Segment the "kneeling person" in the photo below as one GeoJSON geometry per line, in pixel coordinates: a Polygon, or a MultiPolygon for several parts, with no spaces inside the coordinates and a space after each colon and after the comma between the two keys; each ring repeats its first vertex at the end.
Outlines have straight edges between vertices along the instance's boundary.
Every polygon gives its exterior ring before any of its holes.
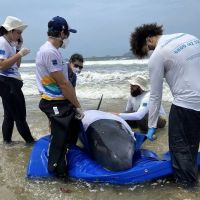
{"type": "MultiPolygon", "coordinates": [[[[128,122],[130,126],[134,128],[138,128],[142,131],[146,132],[148,129],[148,121],[149,103],[150,93],[148,89],[147,83],[147,79],[142,76],[139,75],[128,81],[130,84],[130,96],[129,96],[127,104],[125,113],[119,113],[119,116],[128,122]]],[[[166,124],[166,117],[165,119],[166,114],[162,105],[161,104],[160,110],[160,114],[157,125],[157,128],[164,128],[166,124]]]]}

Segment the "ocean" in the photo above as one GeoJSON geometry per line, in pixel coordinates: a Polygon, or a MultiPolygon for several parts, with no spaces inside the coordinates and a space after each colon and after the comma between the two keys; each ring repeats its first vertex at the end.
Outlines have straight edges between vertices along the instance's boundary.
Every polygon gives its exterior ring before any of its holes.
{"type": "MultiPolygon", "coordinates": [[[[161,179],[148,182],[143,184],[120,186],[105,184],[96,184],[92,183],[75,181],[63,182],[59,180],[28,180],[26,177],[26,170],[27,164],[32,147],[26,145],[16,130],[14,129],[12,145],[5,145],[2,141],[2,133],[0,136],[0,200],[37,200],[78,199],[96,200],[125,199],[135,199],[139,200],[154,199],[164,199],[175,200],[190,199],[197,200],[200,196],[200,188],[195,192],[188,191],[183,189],[166,179],[161,179]]],[[[120,59],[116,58],[111,60],[105,60],[85,61],[83,70],[78,77],[76,92],[79,99],[84,110],[92,109],[96,109],[102,94],[103,94],[103,99],[100,110],[111,112],[120,112],[124,111],[129,93],[129,85],[128,80],[137,75],[143,75],[148,77],[148,70],[147,66],[148,60],[142,60],[122,58],[120,59]]],[[[40,99],[36,85],[35,78],[35,63],[22,63],[20,70],[24,82],[23,91],[25,96],[27,109],[27,120],[33,136],[37,139],[48,133],[48,122],[46,116],[39,110],[38,105],[40,99]]],[[[163,130],[159,131],[157,140],[153,142],[146,141],[144,147],[152,150],[159,154],[167,151],[168,147],[167,126],[163,130]]],[[[172,97],[169,88],[164,81],[163,88],[163,104],[168,114],[172,100],[172,97]]],[[[3,109],[0,99],[0,125],[2,125],[3,115],[3,109]]]]}
{"type": "MultiPolygon", "coordinates": [[[[108,99],[127,98],[129,94],[129,85],[128,80],[137,75],[143,75],[148,78],[148,72],[147,65],[148,59],[142,60],[138,60],[136,59],[130,60],[123,58],[120,59],[107,60],[89,61],[85,61],[83,70],[79,76],[78,74],[77,89],[77,94],[78,98],[83,99],[97,99],[103,94],[104,98],[108,99]]],[[[38,95],[38,91],[36,86],[35,77],[35,63],[25,63],[21,65],[21,74],[24,81],[23,91],[25,95],[38,95]]],[[[164,86],[163,101],[171,101],[172,99],[168,86],[164,82],[164,86]]]]}

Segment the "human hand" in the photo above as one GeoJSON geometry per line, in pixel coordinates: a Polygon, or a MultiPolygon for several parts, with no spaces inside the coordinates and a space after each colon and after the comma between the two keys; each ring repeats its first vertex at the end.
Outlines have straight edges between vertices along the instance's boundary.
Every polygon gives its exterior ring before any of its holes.
{"type": "Polygon", "coordinates": [[[82,108],[76,108],[76,112],[75,117],[76,119],[81,120],[83,119],[84,115],[82,108]]]}
{"type": "Polygon", "coordinates": [[[146,136],[148,140],[152,141],[156,139],[157,138],[155,134],[156,130],[156,128],[149,128],[147,133],[146,136]]]}
{"type": "Polygon", "coordinates": [[[30,53],[30,49],[26,48],[22,48],[18,53],[19,53],[21,57],[22,57],[30,53]]]}
{"type": "Polygon", "coordinates": [[[18,41],[18,42],[16,46],[16,50],[19,50],[17,51],[21,50],[21,49],[23,42],[23,38],[21,36],[19,40],[18,41]]]}

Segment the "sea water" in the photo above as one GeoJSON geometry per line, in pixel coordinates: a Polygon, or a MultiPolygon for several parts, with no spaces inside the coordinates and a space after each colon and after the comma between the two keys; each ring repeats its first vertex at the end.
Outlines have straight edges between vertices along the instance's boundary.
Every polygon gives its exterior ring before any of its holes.
{"type": "MultiPolygon", "coordinates": [[[[77,94],[78,98],[83,99],[98,99],[103,94],[104,98],[108,99],[127,98],[129,94],[129,85],[128,80],[138,75],[142,75],[148,78],[148,69],[147,64],[148,60],[146,59],[143,60],[131,59],[128,60],[124,58],[120,59],[91,61],[85,61],[83,71],[78,75],[77,88],[77,94]]],[[[21,65],[21,74],[24,81],[24,85],[23,90],[25,95],[37,95],[38,93],[35,80],[35,63],[25,63],[21,65]]],[[[163,99],[165,101],[171,101],[172,99],[171,94],[168,87],[164,81],[163,88],[164,88],[163,99]]]]}
{"type": "MultiPolygon", "coordinates": [[[[15,128],[12,139],[15,142],[11,145],[4,145],[2,142],[2,134],[0,134],[0,200],[55,200],[60,199],[65,200],[74,199],[81,200],[79,199],[96,200],[131,199],[143,200],[152,199],[181,200],[197,200],[200,196],[200,188],[195,192],[188,191],[181,188],[164,178],[157,180],[135,185],[117,186],[106,184],[98,184],[76,181],[63,182],[59,180],[28,180],[26,177],[26,170],[27,164],[32,147],[26,145],[15,128]]],[[[103,94],[103,99],[100,110],[112,112],[122,112],[125,108],[129,91],[129,85],[128,80],[137,75],[143,75],[148,77],[148,69],[147,64],[148,60],[137,60],[124,58],[122,59],[87,61],[84,63],[84,67],[81,73],[78,77],[77,88],[77,95],[84,109],[96,109],[102,94],[103,94]]],[[[22,63],[20,70],[24,82],[23,91],[26,99],[27,115],[27,120],[34,138],[38,139],[48,133],[48,122],[46,116],[39,110],[38,105],[40,98],[37,90],[35,78],[35,63],[22,63]]],[[[167,127],[158,133],[158,139],[153,142],[148,141],[144,144],[144,148],[148,148],[158,153],[162,153],[168,151],[168,146],[167,127]]],[[[166,83],[164,81],[163,88],[163,104],[168,114],[170,105],[172,100],[172,96],[166,83]]],[[[3,113],[2,105],[0,99],[0,125],[2,125],[3,113]]]]}

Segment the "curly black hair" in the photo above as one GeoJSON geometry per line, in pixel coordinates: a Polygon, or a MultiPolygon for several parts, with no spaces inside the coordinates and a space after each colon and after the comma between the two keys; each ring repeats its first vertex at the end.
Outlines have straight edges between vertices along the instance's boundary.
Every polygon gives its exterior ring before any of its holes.
{"type": "Polygon", "coordinates": [[[134,55],[135,55],[139,58],[142,58],[146,56],[148,52],[143,49],[146,42],[146,38],[150,36],[153,36],[162,35],[163,32],[162,25],[157,25],[157,23],[154,23],[150,24],[143,24],[142,26],[136,27],[135,31],[132,34],[131,32],[130,43],[131,49],[130,49],[134,55]]]}

